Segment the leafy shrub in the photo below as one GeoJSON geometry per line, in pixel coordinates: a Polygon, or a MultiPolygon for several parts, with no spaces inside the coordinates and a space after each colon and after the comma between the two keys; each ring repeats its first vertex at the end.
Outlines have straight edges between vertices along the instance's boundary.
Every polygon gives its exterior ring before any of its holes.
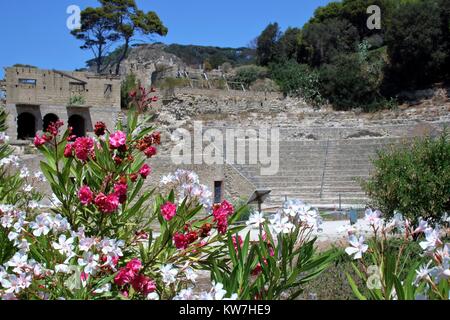
{"type": "Polygon", "coordinates": [[[450,145],[449,134],[446,130],[440,137],[419,139],[412,143],[378,152],[378,156],[373,161],[375,169],[369,180],[362,186],[372,200],[374,206],[381,209],[388,217],[392,217],[397,210],[416,223],[420,217],[439,222],[444,212],[450,211],[450,145]]]}
{"type": "Polygon", "coordinates": [[[139,84],[137,80],[135,75],[132,73],[126,75],[125,79],[122,81],[121,86],[121,108],[124,109],[128,109],[132,99],[129,95],[130,91],[135,91],[139,88],[139,84]]]}
{"type": "Polygon", "coordinates": [[[313,102],[318,104],[322,102],[322,99],[319,90],[319,81],[317,72],[313,71],[306,65],[299,64],[292,60],[286,63],[271,65],[271,75],[282,91],[286,95],[297,95],[301,96],[310,102],[313,102]]]}
{"type": "Polygon", "coordinates": [[[345,249],[346,253],[355,260],[353,267],[360,281],[364,283],[364,287],[360,286],[355,282],[354,277],[347,273],[348,281],[356,297],[361,300],[412,300],[416,299],[448,300],[450,293],[450,272],[449,267],[450,259],[449,254],[450,244],[441,239],[441,233],[439,227],[431,228],[426,220],[421,220],[417,228],[413,226],[410,220],[399,214],[390,220],[380,218],[383,213],[369,209],[366,212],[366,219],[372,228],[373,236],[366,244],[363,236],[358,237],[354,230],[350,233],[349,241],[350,246],[345,249]]]}
{"type": "Polygon", "coordinates": [[[252,65],[250,66],[244,66],[237,68],[236,73],[236,74],[233,79],[233,81],[240,82],[246,87],[248,88],[251,84],[255,82],[256,80],[265,78],[267,74],[267,68],[252,65]]]}
{"type": "MultiPolygon", "coordinates": [[[[268,222],[250,217],[249,224],[263,223],[265,232],[257,243],[249,243],[249,232],[244,242],[238,235],[246,226],[235,226],[245,208],[236,209],[225,200],[220,204],[212,205],[211,193],[206,186],[201,185],[197,174],[181,169],[161,179],[159,193],[145,187],[145,181],[151,173],[150,160],[154,157],[161,142],[159,133],[149,124],[150,118],[142,116],[154,99],[143,87],[130,94],[133,106],[128,113],[126,128],[120,121],[114,130],[101,122],[95,124],[95,137],[77,137],[72,135],[69,128],[63,132],[63,121],[52,122],[45,133],[36,135],[34,143],[44,157],[40,167],[54,194],[51,208],[40,207],[38,194],[28,185],[23,172],[10,175],[6,171],[16,160],[9,155],[5,133],[0,131],[0,274],[0,298],[5,299],[180,299],[283,299],[288,289],[294,297],[304,284],[324,270],[333,257],[328,252],[317,256],[310,235],[318,217],[315,211],[304,205],[291,205],[276,215],[268,222]],[[193,292],[199,270],[211,271],[212,288],[198,294],[193,292]]],[[[1,123],[4,116],[0,115],[0,130],[4,130],[1,123]]]]}
{"type": "Polygon", "coordinates": [[[217,261],[211,271],[213,280],[222,283],[228,292],[239,292],[239,297],[246,300],[255,299],[261,300],[296,299],[304,290],[304,285],[319,276],[330,264],[336,257],[335,251],[328,251],[321,253],[315,253],[315,242],[317,238],[311,236],[311,232],[319,226],[321,221],[318,211],[300,201],[287,201],[280,210],[267,221],[262,214],[257,212],[251,215],[247,224],[259,227],[260,232],[257,241],[250,242],[250,233],[243,239],[237,235],[228,238],[228,245],[231,262],[226,264],[221,261],[217,261]]]}
{"type": "Polygon", "coordinates": [[[254,82],[250,87],[250,90],[254,91],[263,92],[278,92],[279,88],[277,84],[271,79],[266,78],[264,79],[259,79],[254,82]]]}
{"type": "Polygon", "coordinates": [[[335,58],[331,64],[326,64],[320,68],[320,82],[321,86],[320,91],[324,98],[328,99],[331,104],[338,110],[347,110],[353,108],[361,108],[366,111],[371,111],[386,104],[386,99],[382,96],[380,92],[383,79],[383,72],[385,55],[380,51],[369,54],[365,46],[361,45],[359,53],[352,55],[341,55],[335,58]]]}

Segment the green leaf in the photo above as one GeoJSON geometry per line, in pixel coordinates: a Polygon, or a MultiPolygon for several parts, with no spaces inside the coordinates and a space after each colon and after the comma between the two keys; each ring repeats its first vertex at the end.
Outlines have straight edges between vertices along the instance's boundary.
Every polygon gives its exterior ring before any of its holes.
{"type": "Polygon", "coordinates": [[[346,276],[350,286],[351,286],[351,288],[356,297],[360,300],[367,300],[367,299],[359,290],[356,284],[353,279],[350,275],[351,274],[346,273],[346,276]]]}

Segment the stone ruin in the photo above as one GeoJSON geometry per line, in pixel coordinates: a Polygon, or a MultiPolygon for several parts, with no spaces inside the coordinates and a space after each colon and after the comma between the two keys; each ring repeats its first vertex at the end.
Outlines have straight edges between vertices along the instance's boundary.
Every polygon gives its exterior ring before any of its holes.
{"type": "MultiPolygon", "coordinates": [[[[149,187],[158,187],[160,177],[181,168],[195,171],[199,174],[201,182],[213,190],[215,200],[243,197],[244,201],[255,189],[269,189],[272,193],[263,206],[263,210],[269,210],[280,205],[286,199],[301,199],[321,208],[339,208],[364,206],[368,200],[359,183],[368,178],[372,169],[370,159],[375,156],[378,150],[403,143],[408,143],[415,137],[437,134],[450,124],[450,103],[448,97],[424,101],[423,105],[365,114],[357,112],[336,112],[329,108],[315,109],[300,99],[283,98],[280,94],[236,91],[191,89],[181,88],[175,91],[173,99],[158,102],[153,111],[156,116],[157,127],[163,132],[163,144],[158,156],[149,160],[153,170],[153,178],[147,181],[149,187]],[[194,121],[202,121],[205,130],[214,129],[221,131],[231,128],[250,130],[263,126],[278,128],[280,133],[277,163],[279,169],[274,175],[261,175],[262,164],[224,162],[220,164],[174,164],[171,157],[172,146],[171,135],[178,127],[191,131],[194,121]]],[[[19,67],[6,69],[6,79],[1,84],[6,90],[6,105],[9,115],[8,119],[9,135],[13,144],[25,144],[38,131],[43,130],[50,120],[61,119],[73,126],[79,135],[91,134],[93,125],[97,121],[103,121],[111,128],[120,117],[120,79],[113,76],[96,76],[90,73],[70,72],[19,67]]],[[[40,155],[26,154],[21,156],[30,170],[39,170],[40,155]]],[[[257,144],[259,137],[235,142],[245,147],[240,155],[247,159],[251,156],[251,144],[257,144]]],[[[240,150],[231,152],[238,158],[240,150]]]]}
{"type": "Polygon", "coordinates": [[[8,115],[7,123],[9,136],[13,144],[26,144],[39,132],[45,130],[49,123],[60,119],[72,126],[75,134],[80,137],[93,132],[93,127],[97,121],[102,121],[110,126],[114,125],[120,111],[120,78],[113,76],[99,76],[85,72],[67,72],[55,70],[46,70],[30,67],[12,67],[5,69],[5,79],[3,83],[6,94],[5,104],[8,115]]]}

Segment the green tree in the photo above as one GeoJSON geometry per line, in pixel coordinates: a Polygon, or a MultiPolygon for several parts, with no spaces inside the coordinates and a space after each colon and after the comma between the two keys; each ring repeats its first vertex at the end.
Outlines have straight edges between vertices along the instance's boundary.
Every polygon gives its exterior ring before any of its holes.
{"type": "Polygon", "coordinates": [[[134,0],[99,0],[102,6],[108,12],[112,14],[114,26],[114,30],[123,42],[123,50],[116,64],[116,69],[115,73],[119,75],[121,62],[126,58],[131,43],[136,35],[148,35],[157,34],[163,36],[167,34],[168,30],[163,24],[158,15],[153,11],[145,12],[139,9],[138,8],[134,0]]]}
{"type": "Polygon", "coordinates": [[[340,17],[342,14],[342,2],[331,2],[325,6],[320,7],[315,10],[314,13],[313,17],[310,19],[309,23],[322,23],[327,20],[340,17]]]}
{"type": "Polygon", "coordinates": [[[248,65],[250,66],[245,66],[239,67],[236,71],[236,75],[235,75],[233,80],[241,83],[248,87],[257,80],[265,78],[267,74],[267,68],[253,65],[248,65]]]}
{"type": "Polygon", "coordinates": [[[293,59],[298,60],[299,53],[301,45],[302,37],[302,33],[301,29],[289,27],[282,35],[279,41],[280,51],[282,59],[287,61],[293,59]]]}
{"type": "Polygon", "coordinates": [[[355,52],[359,41],[359,37],[357,29],[350,23],[347,20],[334,18],[321,23],[314,23],[306,25],[303,31],[303,38],[305,49],[307,56],[304,58],[310,66],[319,66],[325,63],[329,63],[333,57],[339,54],[355,52]]]}
{"type": "Polygon", "coordinates": [[[121,51],[117,56],[115,63],[115,74],[119,74],[122,61],[126,58],[131,44],[134,38],[139,35],[144,36],[156,34],[163,36],[167,34],[168,30],[154,11],[145,12],[139,9],[134,0],[99,0],[101,6],[98,8],[88,8],[82,11],[81,16],[81,28],[72,32],[76,37],[84,42],[83,49],[89,49],[93,51],[95,56],[97,68],[97,72],[103,71],[102,65],[104,57],[109,47],[122,40],[121,51]]]}
{"type": "Polygon", "coordinates": [[[340,55],[334,58],[332,63],[323,65],[320,69],[320,91],[323,97],[327,99],[336,109],[343,110],[360,107],[367,111],[372,110],[386,104],[386,99],[380,94],[383,78],[383,74],[386,57],[383,51],[371,52],[365,52],[363,45],[357,54],[349,55],[340,55]]]}
{"type": "Polygon", "coordinates": [[[374,205],[382,210],[388,217],[392,217],[395,211],[399,211],[406,217],[417,223],[418,217],[433,219],[436,223],[440,220],[444,212],[449,212],[450,208],[450,136],[448,130],[439,137],[434,139],[430,137],[418,140],[413,143],[379,152],[377,157],[373,161],[375,168],[369,180],[363,186],[374,205]]]}
{"type": "Polygon", "coordinates": [[[97,73],[101,73],[107,68],[108,64],[105,65],[104,60],[109,53],[110,48],[113,43],[119,39],[118,34],[114,30],[113,17],[111,13],[106,11],[104,7],[95,8],[89,7],[81,12],[81,28],[74,30],[71,32],[78,40],[82,40],[84,42],[80,49],[91,50],[94,56],[94,60],[93,60],[95,67],[97,73]]]}
{"type": "Polygon", "coordinates": [[[258,64],[262,66],[268,66],[272,62],[273,62],[277,59],[279,52],[279,41],[282,34],[279,27],[278,23],[270,23],[265,29],[257,39],[257,47],[256,51],[258,64]]]}
{"type": "Polygon", "coordinates": [[[445,74],[446,65],[449,57],[449,52],[448,25],[445,27],[445,18],[441,14],[441,9],[438,1],[431,0],[408,3],[402,6],[395,11],[392,20],[391,25],[386,34],[386,41],[391,62],[390,74],[388,79],[393,90],[397,90],[403,87],[415,87],[422,86],[443,78],[445,74]]]}
{"type": "Polygon", "coordinates": [[[313,70],[307,65],[303,64],[298,64],[295,60],[291,60],[285,63],[275,64],[271,65],[271,75],[272,77],[285,95],[297,95],[303,97],[306,101],[318,104],[323,101],[319,92],[319,80],[317,71],[313,70]]]}

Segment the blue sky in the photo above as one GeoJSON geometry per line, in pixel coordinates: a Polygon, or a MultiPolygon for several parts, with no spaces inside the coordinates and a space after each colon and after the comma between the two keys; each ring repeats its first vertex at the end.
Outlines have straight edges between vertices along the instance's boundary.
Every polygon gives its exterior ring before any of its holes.
{"type": "MultiPolygon", "coordinates": [[[[230,0],[225,1],[207,0],[137,0],[138,4],[143,10],[155,10],[169,29],[169,33],[166,37],[154,39],[166,43],[192,44],[236,47],[245,46],[262,31],[269,22],[278,22],[284,30],[287,26],[302,26],[312,15],[316,8],[330,2],[330,0],[230,0]]],[[[3,68],[17,63],[31,64],[43,68],[66,70],[84,67],[84,62],[92,57],[92,53],[79,49],[80,42],[71,36],[66,26],[66,22],[69,16],[66,12],[68,5],[77,5],[82,9],[89,6],[96,6],[98,2],[94,0],[15,0],[13,1],[1,1],[0,8],[0,30],[2,30],[0,54],[0,79],[4,75],[3,68]]]]}

